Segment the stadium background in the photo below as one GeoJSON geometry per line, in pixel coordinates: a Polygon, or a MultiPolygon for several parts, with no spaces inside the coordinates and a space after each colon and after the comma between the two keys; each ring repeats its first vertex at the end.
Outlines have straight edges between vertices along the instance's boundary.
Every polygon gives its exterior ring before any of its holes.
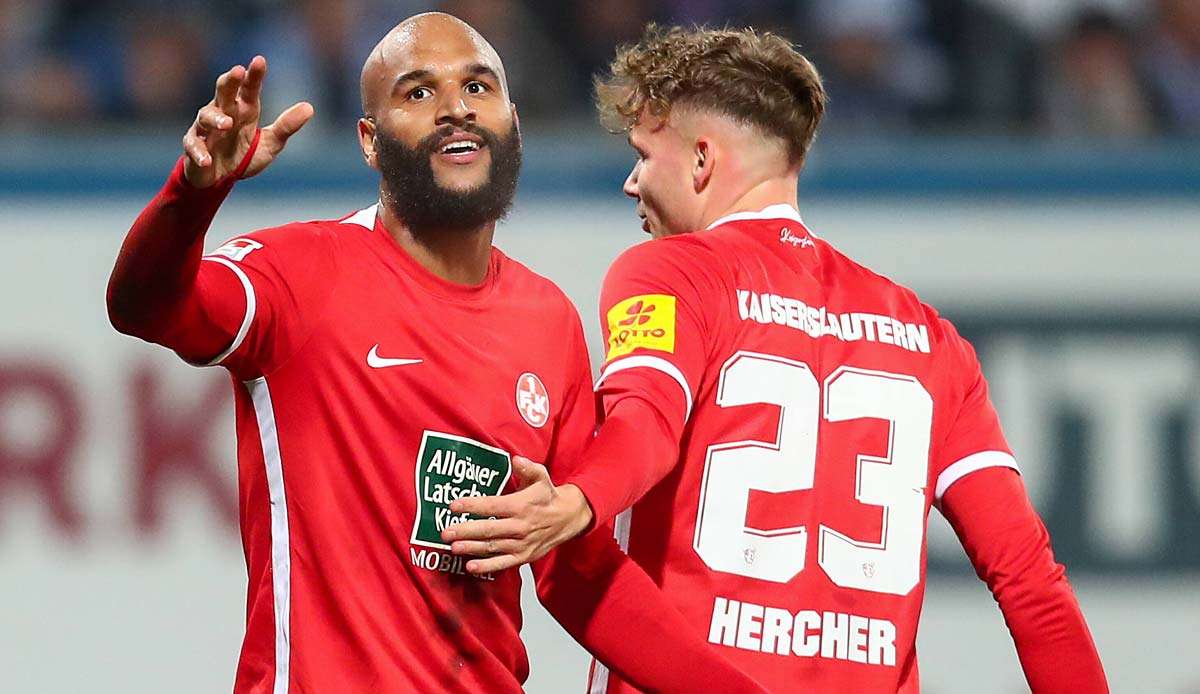
{"type": "MultiPolygon", "coordinates": [[[[832,102],[801,187],[801,210],[812,229],[871,267],[919,291],[974,339],[1032,495],[1071,574],[1116,692],[1200,693],[1193,639],[1200,627],[1200,58],[1200,3],[1193,0],[609,0],[598,2],[463,0],[435,5],[473,22],[504,56],[524,128],[527,159],[515,212],[496,234],[499,247],[559,282],[577,303],[598,357],[596,289],[611,258],[643,237],[619,186],[633,159],[620,138],[602,134],[589,110],[589,75],[647,21],[756,24],[800,41],[826,77],[832,102]]],[[[115,334],[104,317],[103,290],[120,239],[177,157],[179,138],[220,71],[261,51],[269,58],[266,117],[302,97],[316,104],[317,117],[263,177],[241,184],[218,217],[209,241],[289,220],[339,216],[373,202],[374,176],[360,163],[354,138],[358,69],[369,48],[397,19],[435,4],[400,0],[106,2],[0,0],[0,530],[0,692],[208,692],[229,690],[241,634],[246,581],[236,526],[231,406],[225,375],[187,368],[164,351],[115,334]]],[[[1002,618],[936,511],[930,519],[930,575],[919,646],[925,692],[1005,693],[1026,691],[1002,618]]],[[[586,658],[530,599],[525,634],[532,661],[531,693],[582,691],[586,658]]]]}

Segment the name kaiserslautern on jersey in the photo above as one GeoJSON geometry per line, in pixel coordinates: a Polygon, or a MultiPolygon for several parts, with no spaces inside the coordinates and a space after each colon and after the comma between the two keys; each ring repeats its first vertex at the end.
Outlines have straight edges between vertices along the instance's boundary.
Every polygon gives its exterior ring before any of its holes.
{"type": "MultiPolygon", "coordinates": [[[[679,463],[632,508],[632,515],[619,524],[631,556],[656,580],[698,633],[772,691],[917,691],[915,639],[925,584],[926,516],[949,486],[978,469],[1017,466],[1002,433],[974,350],[947,322],[909,290],[858,265],[812,234],[789,205],[776,205],[757,213],[738,213],[720,220],[705,231],[646,242],[625,252],[608,272],[600,308],[607,353],[598,388],[621,372],[648,367],[677,381],[682,428],[679,463]]],[[[629,687],[598,667],[592,691],[629,691],[629,687]]]]}
{"type": "Polygon", "coordinates": [[[469,575],[438,534],[455,519],[448,504],[462,495],[493,495],[513,490],[511,454],[542,461],[575,458],[596,425],[588,359],[577,314],[567,298],[549,282],[494,249],[484,283],[472,288],[449,283],[430,273],[399,248],[370,207],[341,220],[300,223],[239,236],[203,258],[199,279],[209,292],[228,290],[231,304],[246,307],[240,330],[227,350],[212,362],[227,367],[235,379],[241,525],[249,572],[247,629],[236,678],[235,692],[518,692],[529,668],[520,637],[520,577],[515,570],[481,578],[469,575]]]}

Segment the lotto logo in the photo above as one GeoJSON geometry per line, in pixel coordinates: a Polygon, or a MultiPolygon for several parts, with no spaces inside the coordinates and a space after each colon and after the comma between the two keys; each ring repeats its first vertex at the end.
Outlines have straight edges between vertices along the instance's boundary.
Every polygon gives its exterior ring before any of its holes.
{"type": "Polygon", "coordinates": [[[641,299],[625,310],[630,317],[620,322],[620,326],[642,325],[649,321],[656,308],[655,304],[646,304],[641,299]]]}
{"type": "Polygon", "coordinates": [[[673,353],[675,342],[676,297],[670,295],[654,294],[632,297],[616,304],[607,313],[609,335],[607,359],[609,360],[629,353],[639,348],[651,349],[673,353]]]}
{"type": "Polygon", "coordinates": [[[548,420],[550,409],[548,394],[544,385],[536,375],[526,371],[517,379],[516,400],[516,406],[522,417],[529,425],[535,428],[541,428],[548,420]]]}

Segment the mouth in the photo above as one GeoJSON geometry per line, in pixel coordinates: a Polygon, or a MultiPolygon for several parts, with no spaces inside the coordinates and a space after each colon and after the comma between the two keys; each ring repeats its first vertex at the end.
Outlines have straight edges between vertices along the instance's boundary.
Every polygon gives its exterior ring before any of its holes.
{"type": "Polygon", "coordinates": [[[448,136],[440,141],[435,151],[437,157],[445,162],[456,165],[463,165],[471,163],[478,159],[487,146],[483,139],[476,135],[465,132],[458,132],[448,136]]]}

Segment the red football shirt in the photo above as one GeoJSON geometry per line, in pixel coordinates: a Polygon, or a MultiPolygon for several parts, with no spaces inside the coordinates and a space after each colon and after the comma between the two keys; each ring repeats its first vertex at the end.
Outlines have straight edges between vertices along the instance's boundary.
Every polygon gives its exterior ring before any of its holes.
{"type": "MultiPolygon", "coordinates": [[[[929,509],[957,479],[988,466],[1017,467],[1004,438],[973,348],[909,290],[856,264],[810,232],[792,207],[778,204],[757,213],[739,213],[719,220],[706,231],[642,243],[623,254],[609,271],[601,296],[601,314],[607,351],[599,393],[646,368],[664,372],[679,386],[662,398],[677,401],[681,426],[680,460],[620,524],[630,555],[646,569],[699,633],[772,691],[917,691],[915,641],[925,582],[925,529],[929,509]]],[[[593,692],[632,690],[602,668],[595,668],[593,692]]]]}
{"type": "Polygon", "coordinates": [[[473,578],[440,540],[439,531],[454,520],[448,503],[459,496],[512,491],[510,453],[542,461],[576,458],[595,426],[595,412],[588,359],[578,315],[568,299],[551,283],[494,249],[485,282],[470,288],[440,280],[402,251],[379,223],[373,206],[341,220],[292,224],[235,238],[204,258],[198,279],[214,303],[247,307],[234,343],[215,360],[235,376],[241,524],[249,572],[247,630],[236,677],[235,692],[456,691],[518,692],[529,668],[520,632],[520,574],[510,570],[489,578],[473,578]]]}

